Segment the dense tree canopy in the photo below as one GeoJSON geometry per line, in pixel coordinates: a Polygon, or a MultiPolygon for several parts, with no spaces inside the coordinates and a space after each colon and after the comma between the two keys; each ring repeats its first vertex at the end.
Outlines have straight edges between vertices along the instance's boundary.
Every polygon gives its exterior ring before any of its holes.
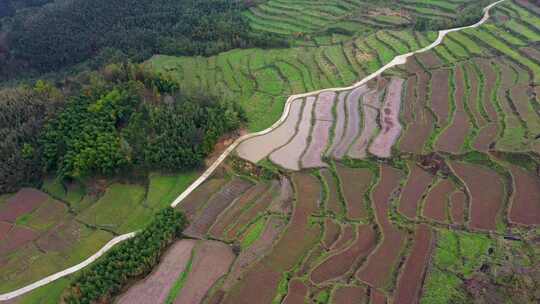
{"type": "Polygon", "coordinates": [[[242,1],[219,0],[100,0],[70,0],[63,1],[15,16],[9,30],[10,52],[10,61],[18,60],[29,63],[31,67],[40,71],[52,71],[84,61],[97,55],[106,48],[113,48],[121,51],[134,60],[145,59],[157,53],[175,55],[208,55],[233,48],[272,45],[283,43],[279,39],[252,33],[249,26],[240,13],[246,7],[242,1]]]}
{"type": "Polygon", "coordinates": [[[36,183],[43,173],[52,173],[61,178],[78,178],[97,174],[110,176],[122,170],[156,169],[181,170],[199,166],[204,158],[209,154],[220,136],[239,127],[245,119],[243,112],[235,103],[221,100],[216,97],[199,94],[187,94],[179,91],[178,84],[165,77],[149,72],[137,64],[108,65],[103,71],[87,73],[66,82],[60,91],[51,85],[40,81],[33,88],[25,87],[0,91],[0,134],[5,139],[0,144],[0,155],[4,161],[0,165],[0,193],[12,191],[23,185],[36,183]]]}

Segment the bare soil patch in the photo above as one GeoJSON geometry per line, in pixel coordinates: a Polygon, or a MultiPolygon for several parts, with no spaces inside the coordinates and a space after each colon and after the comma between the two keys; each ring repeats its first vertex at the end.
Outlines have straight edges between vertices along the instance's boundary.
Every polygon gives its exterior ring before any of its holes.
{"type": "Polygon", "coordinates": [[[354,241],[356,234],[356,230],[354,226],[350,224],[345,224],[339,237],[336,241],[331,248],[331,250],[336,251],[340,251],[344,249],[350,244],[354,241]]]}
{"type": "Polygon", "coordinates": [[[338,288],[333,294],[331,303],[338,304],[351,304],[366,303],[368,299],[367,290],[365,287],[355,286],[344,286],[338,288]]]}
{"type": "Polygon", "coordinates": [[[510,169],[514,182],[515,192],[512,198],[512,203],[509,212],[509,219],[513,222],[526,225],[540,225],[540,177],[530,172],[528,172],[516,166],[510,165],[510,169]]]}
{"type": "Polygon", "coordinates": [[[415,118],[415,105],[417,97],[416,94],[417,76],[411,76],[407,78],[406,85],[406,93],[404,97],[404,101],[402,107],[402,118],[406,125],[413,123],[415,118]]]}
{"type": "Polygon", "coordinates": [[[310,278],[315,284],[319,284],[323,282],[337,278],[347,273],[351,268],[355,262],[368,256],[376,245],[376,236],[372,226],[365,225],[357,227],[357,237],[353,245],[346,249],[328,258],[312,271],[310,278]]]}
{"type": "Polygon", "coordinates": [[[291,269],[302,257],[307,251],[317,243],[320,235],[320,229],[316,226],[309,225],[309,216],[317,210],[318,203],[320,199],[321,187],[319,181],[311,175],[299,173],[300,174],[293,174],[293,184],[298,197],[290,222],[282,236],[274,247],[273,250],[250,269],[238,284],[235,285],[225,298],[224,303],[238,304],[265,303],[270,303],[274,297],[275,293],[283,272],[291,269]],[[265,288],[260,288],[260,286],[265,286],[265,288]]]}
{"type": "Polygon", "coordinates": [[[267,209],[270,205],[276,192],[277,192],[279,188],[279,184],[277,181],[273,181],[269,189],[254,202],[254,204],[250,205],[248,209],[243,211],[237,218],[236,222],[228,229],[226,233],[226,237],[228,240],[232,240],[236,238],[243,228],[253,220],[260,213],[267,209]]]}
{"type": "Polygon", "coordinates": [[[433,179],[432,175],[427,172],[412,162],[409,162],[410,174],[408,178],[407,182],[402,191],[398,209],[398,211],[407,217],[411,219],[416,219],[417,209],[418,205],[421,200],[422,196],[426,191],[428,187],[431,183],[433,179]]]}
{"type": "Polygon", "coordinates": [[[145,303],[164,303],[168,295],[170,290],[180,275],[186,268],[196,242],[195,240],[182,240],[175,243],[166,251],[156,269],[143,280],[135,284],[119,297],[117,301],[118,304],[145,303]]]}
{"type": "Polygon", "coordinates": [[[307,168],[326,167],[327,165],[322,159],[323,154],[327,145],[329,141],[330,135],[330,130],[332,126],[332,122],[325,120],[316,120],[313,130],[311,134],[311,141],[308,148],[306,152],[302,158],[302,167],[307,168]]]}
{"type": "Polygon", "coordinates": [[[341,141],[336,148],[333,154],[335,158],[340,159],[346,154],[349,148],[358,134],[361,126],[360,123],[360,114],[359,109],[361,96],[362,97],[368,90],[367,86],[364,85],[356,88],[351,91],[346,100],[347,120],[347,124],[345,132],[343,137],[341,141]]]}
{"type": "Polygon", "coordinates": [[[26,245],[34,240],[38,237],[38,234],[34,231],[28,228],[23,227],[19,226],[13,226],[7,235],[0,243],[0,256],[6,256],[11,253],[26,245]]]}
{"type": "Polygon", "coordinates": [[[431,229],[425,224],[418,225],[415,233],[414,242],[411,252],[405,263],[404,267],[398,281],[397,287],[394,298],[395,303],[418,303],[420,292],[422,287],[427,266],[428,266],[433,245],[433,237],[431,229]]]}
{"type": "Polygon", "coordinates": [[[380,180],[373,193],[373,204],[377,221],[381,228],[382,236],[382,241],[375,250],[369,257],[365,265],[357,272],[356,277],[360,280],[368,284],[377,288],[382,288],[389,279],[393,268],[397,264],[399,255],[406,239],[406,234],[394,227],[388,218],[390,199],[393,192],[398,188],[401,175],[399,171],[383,164],[381,168],[380,180]]]}
{"type": "Polygon", "coordinates": [[[265,183],[259,183],[249,189],[237,199],[233,205],[229,208],[224,211],[218,218],[215,224],[211,228],[209,233],[214,237],[219,239],[223,237],[225,230],[236,221],[238,216],[242,213],[243,209],[247,207],[251,203],[252,203],[261,195],[268,190],[268,185],[265,183]]]}
{"type": "Polygon", "coordinates": [[[471,228],[485,230],[495,230],[496,228],[498,214],[502,206],[502,202],[504,186],[500,178],[497,173],[489,169],[476,165],[471,165],[459,162],[452,162],[451,165],[458,177],[464,181],[471,195],[471,206],[470,210],[471,222],[470,224],[471,228]],[[490,188],[490,192],[485,190],[490,188]]]}
{"type": "Polygon", "coordinates": [[[271,132],[267,134],[249,139],[241,143],[236,150],[239,156],[254,163],[258,162],[269,155],[274,150],[286,144],[294,135],[296,126],[300,118],[303,101],[301,100],[296,100],[291,103],[290,111],[286,120],[278,127],[271,132]]]}
{"type": "MultiPolygon", "coordinates": [[[[461,67],[457,67],[455,75],[455,81],[456,89],[454,97],[456,107],[454,116],[450,126],[440,135],[436,145],[436,149],[450,153],[459,154],[470,128],[470,124],[469,119],[464,107],[465,81],[464,82],[463,70],[461,67]]],[[[469,108],[476,108],[474,104],[470,103],[469,108]]]]}
{"type": "Polygon", "coordinates": [[[415,55],[422,64],[428,68],[432,68],[440,66],[443,64],[441,60],[439,58],[434,52],[430,51],[431,52],[425,52],[418,54],[415,55]]]}
{"type": "Polygon", "coordinates": [[[279,195],[273,200],[268,209],[271,212],[288,214],[292,212],[292,201],[294,197],[294,193],[291,181],[286,176],[282,176],[279,182],[280,186],[279,195]]]}
{"type": "Polygon", "coordinates": [[[314,97],[308,97],[305,102],[302,117],[298,127],[298,131],[289,143],[279,149],[271,154],[270,155],[270,160],[286,169],[295,170],[299,170],[299,162],[302,155],[308,144],[308,139],[312,121],[312,111],[315,99],[314,97]]]}
{"type": "MultiPolygon", "coordinates": [[[[386,304],[387,302],[386,296],[381,292],[374,289],[371,289],[371,300],[370,304],[386,304]]],[[[397,304],[397,302],[395,303],[397,304]]]]}
{"type": "Polygon", "coordinates": [[[437,121],[442,128],[448,124],[449,112],[449,90],[450,92],[449,83],[450,71],[447,69],[439,69],[432,72],[432,90],[431,107],[437,116],[437,121]]]}
{"type": "Polygon", "coordinates": [[[365,193],[369,188],[371,184],[373,176],[372,172],[368,169],[364,168],[349,168],[338,164],[336,166],[347,207],[347,218],[355,220],[365,218],[367,214],[364,198],[365,193]]]}
{"type": "Polygon", "coordinates": [[[391,80],[387,90],[387,94],[381,110],[381,125],[382,129],[369,148],[370,153],[382,158],[387,158],[391,156],[391,149],[392,147],[399,137],[401,133],[402,127],[399,121],[399,116],[401,104],[401,98],[402,88],[404,80],[402,79],[393,77],[391,80]]]}
{"type": "Polygon", "coordinates": [[[430,219],[441,222],[446,222],[447,220],[446,209],[447,211],[449,195],[455,191],[455,187],[453,183],[448,179],[444,179],[435,185],[430,191],[425,200],[424,205],[423,212],[423,216],[430,219]]]}
{"type": "Polygon", "coordinates": [[[465,193],[461,191],[457,191],[450,195],[450,203],[451,207],[450,209],[451,213],[451,217],[454,223],[460,224],[464,224],[465,220],[465,209],[467,202],[467,197],[465,193]]]}
{"type": "Polygon", "coordinates": [[[7,222],[0,221],[0,241],[5,238],[8,234],[12,227],[12,224],[7,222]]]}
{"type": "Polygon", "coordinates": [[[337,215],[343,213],[343,208],[339,198],[338,191],[338,186],[335,178],[332,172],[326,169],[320,171],[323,178],[328,187],[327,200],[326,204],[327,209],[337,215]]]}
{"type": "Polygon", "coordinates": [[[191,270],[180,293],[173,303],[177,304],[190,303],[200,303],[209,290],[217,280],[227,273],[231,264],[234,260],[235,256],[230,246],[220,242],[212,241],[201,241],[196,247],[191,270]]]}
{"type": "Polygon", "coordinates": [[[38,190],[31,188],[24,188],[19,190],[15,195],[7,199],[5,203],[0,206],[0,221],[15,222],[17,218],[23,215],[31,212],[37,208],[48,200],[48,195],[38,190]]]}
{"type": "Polygon", "coordinates": [[[243,179],[235,178],[225,185],[216,193],[212,197],[187,228],[184,233],[189,236],[195,236],[200,237],[206,234],[221,212],[226,208],[237,198],[243,193],[250,188],[253,184],[243,179]]]}
{"type": "Polygon", "coordinates": [[[188,219],[193,220],[194,217],[199,209],[210,199],[212,195],[220,189],[227,181],[225,178],[219,178],[213,177],[204,182],[203,184],[198,187],[188,196],[179,204],[178,208],[184,212],[188,218],[188,219]]]}
{"type": "Polygon", "coordinates": [[[335,242],[337,241],[340,236],[340,233],[341,229],[339,224],[328,218],[325,219],[324,228],[324,236],[322,242],[323,246],[327,249],[330,249],[335,242]]]}
{"type": "Polygon", "coordinates": [[[308,291],[307,287],[301,280],[297,279],[292,279],[289,283],[288,292],[283,302],[281,303],[288,304],[304,304],[305,302],[308,291]]]}
{"type": "Polygon", "coordinates": [[[272,246],[285,228],[286,223],[283,219],[276,217],[270,217],[261,236],[249,247],[244,250],[239,254],[232,267],[224,283],[222,288],[226,291],[230,290],[241,278],[243,273],[248,269],[248,267],[262,257],[272,249],[272,246]]]}
{"type": "Polygon", "coordinates": [[[480,130],[473,144],[473,148],[477,150],[482,152],[486,152],[490,150],[493,143],[496,141],[498,133],[498,125],[495,123],[489,123],[484,127],[480,130]]]}

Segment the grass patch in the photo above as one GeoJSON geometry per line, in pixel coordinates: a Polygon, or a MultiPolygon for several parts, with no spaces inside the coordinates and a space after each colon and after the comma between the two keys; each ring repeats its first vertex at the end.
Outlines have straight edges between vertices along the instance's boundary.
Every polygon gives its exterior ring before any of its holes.
{"type": "Polygon", "coordinates": [[[184,172],[171,175],[167,175],[158,173],[151,173],[149,177],[149,184],[146,205],[151,208],[158,210],[168,206],[191,184],[199,177],[200,173],[199,171],[192,171],[188,172],[184,172]]]}
{"type": "Polygon", "coordinates": [[[261,217],[256,221],[249,227],[242,240],[241,245],[242,249],[245,249],[249,247],[260,237],[264,230],[266,222],[266,218],[262,217],[261,217]]]}

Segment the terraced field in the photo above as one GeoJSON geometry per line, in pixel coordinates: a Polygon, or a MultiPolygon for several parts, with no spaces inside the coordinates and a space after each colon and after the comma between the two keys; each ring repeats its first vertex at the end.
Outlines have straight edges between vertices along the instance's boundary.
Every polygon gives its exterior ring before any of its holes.
{"type": "MultiPolygon", "coordinates": [[[[357,87],[321,91],[291,100],[288,117],[272,132],[243,141],[219,169],[176,207],[186,213],[191,223],[184,233],[197,240],[181,240],[169,250],[158,269],[118,298],[121,303],[143,303],[149,294],[164,303],[405,303],[537,303],[540,212],[540,137],[539,62],[540,9],[532,0],[504,1],[493,9],[491,19],[480,27],[451,33],[435,49],[409,57],[406,63],[385,71],[381,76],[357,87]],[[164,267],[176,253],[179,265],[164,267]]],[[[302,46],[281,50],[237,50],[208,58],[155,56],[148,64],[181,80],[187,89],[200,88],[239,100],[250,117],[250,130],[262,130],[278,119],[288,95],[325,88],[350,85],[392,60],[394,56],[424,47],[436,38],[435,33],[399,30],[397,25],[414,17],[451,19],[471,1],[399,0],[399,15],[391,11],[371,12],[363,1],[296,1],[272,0],[253,7],[246,15],[261,30],[307,38],[302,46]],[[367,26],[368,34],[349,40],[342,37],[322,38],[331,28],[367,26]]],[[[118,232],[135,226],[136,220],[115,221],[96,215],[99,201],[76,216],[82,223],[118,232]]],[[[42,288],[21,299],[46,298],[42,288]]],[[[116,195],[141,196],[136,188],[116,195]]],[[[107,193],[100,199],[110,201],[117,196],[107,193]]],[[[66,282],[60,281],[46,288],[54,289],[66,282]]],[[[134,200],[130,210],[138,210],[134,200]]]]}

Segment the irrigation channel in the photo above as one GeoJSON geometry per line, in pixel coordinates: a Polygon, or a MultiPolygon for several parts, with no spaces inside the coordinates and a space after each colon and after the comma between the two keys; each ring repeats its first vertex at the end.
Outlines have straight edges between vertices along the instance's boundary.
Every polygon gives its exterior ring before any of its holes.
{"type": "MultiPolygon", "coordinates": [[[[306,93],[288,96],[281,118],[270,127],[264,130],[258,132],[247,134],[239,138],[226,149],[213,164],[206,169],[204,173],[171,203],[171,207],[175,207],[185,199],[188,195],[209,178],[225,159],[237,148],[240,143],[251,138],[267,134],[271,132],[278,127],[285,121],[289,114],[292,102],[297,99],[319,94],[325,92],[338,92],[351,90],[363,85],[382,74],[386,70],[399,65],[405,64],[408,58],[418,53],[429,51],[442,43],[445,36],[449,33],[478,27],[487,21],[490,17],[489,10],[505,0],[499,0],[487,6],[483,10],[484,14],[481,20],[475,24],[468,26],[449,29],[439,31],[438,38],[431,44],[421,49],[397,56],[391,61],[381,68],[358,82],[348,87],[334,88],[328,88],[306,93]]],[[[0,301],[6,301],[25,294],[33,290],[78,271],[89,265],[100,257],[117,244],[122,242],[135,236],[137,232],[133,232],[115,237],[111,240],[97,252],[82,262],[69,268],[46,277],[40,280],[14,291],[0,295],[0,301]]]]}

